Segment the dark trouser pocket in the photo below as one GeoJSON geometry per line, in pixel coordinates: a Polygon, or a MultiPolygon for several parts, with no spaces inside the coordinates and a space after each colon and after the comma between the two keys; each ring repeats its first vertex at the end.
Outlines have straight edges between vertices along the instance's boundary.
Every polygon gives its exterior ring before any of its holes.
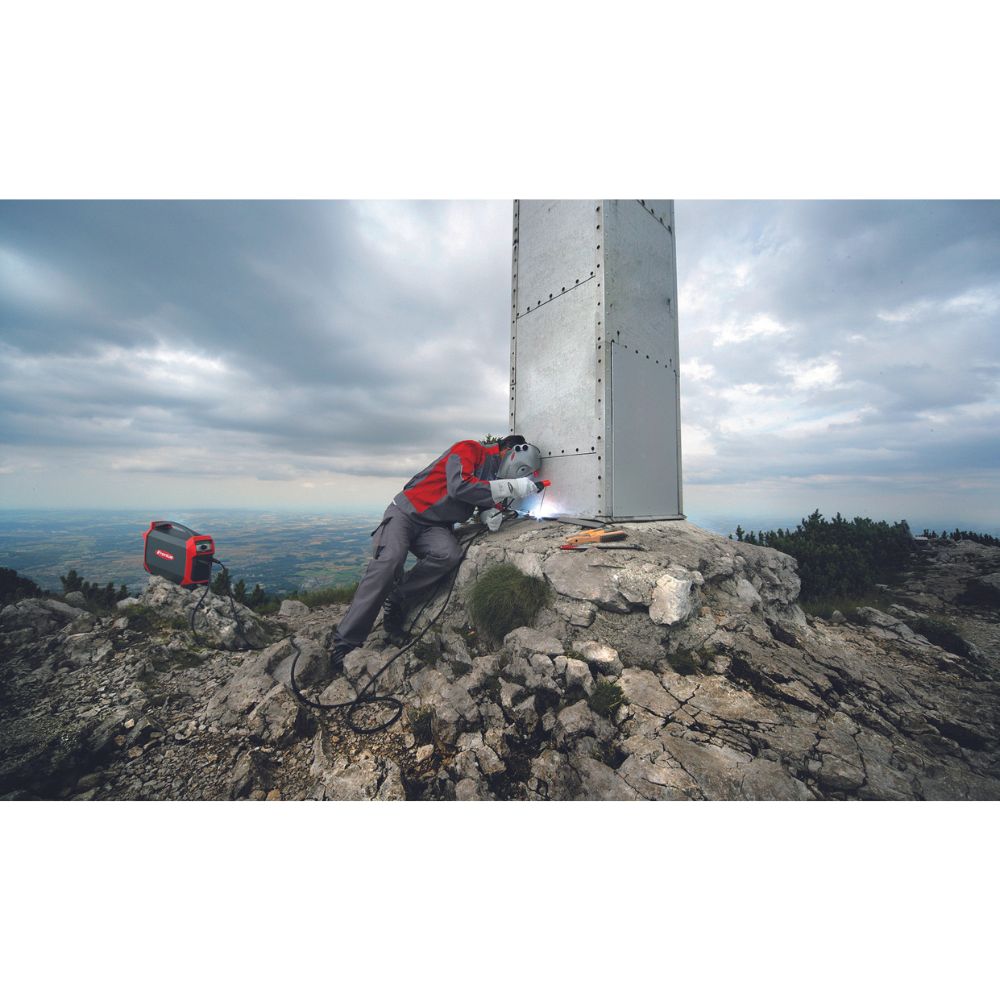
{"type": "Polygon", "coordinates": [[[380,536],[373,543],[373,559],[377,560],[386,546],[379,543],[381,539],[383,530],[392,519],[391,515],[382,520],[375,530],[370,534],[374,540],[376,535],[380,536]]]}

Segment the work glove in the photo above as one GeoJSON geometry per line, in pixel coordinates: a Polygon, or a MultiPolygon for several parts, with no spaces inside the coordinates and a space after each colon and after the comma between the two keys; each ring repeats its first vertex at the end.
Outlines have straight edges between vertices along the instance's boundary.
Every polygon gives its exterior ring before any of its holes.
{"type": "Polygon", "coordinates": [[[499,530],[503,523],[503,511],[494,508],[485,510],[480,513],[480,520],[491,532],[495,532],[499,530]]]}
{"type": "Polygon", "coordinates": [[[500,502],[507,500],[521,499],[535,495],[538,491],[538,485],[529,477],[523,477],[512,479],[499,479],[490,481],[491,492],[494,502],[500,502]]]}

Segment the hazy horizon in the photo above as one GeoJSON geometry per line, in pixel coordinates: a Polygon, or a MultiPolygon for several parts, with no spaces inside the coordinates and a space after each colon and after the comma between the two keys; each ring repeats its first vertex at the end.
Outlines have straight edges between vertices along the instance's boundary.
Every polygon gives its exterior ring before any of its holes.
{"type": "MultiPolygon", "coordinates": [[[[3,515],[20,516],[69,514],[86,515],[131,514],[146,520],[182,520],[185,514],[192,511],[206,514],[245,513],[378,516],[385,506],[380,504],[340,506],[334,505],[241,505],[232,503],[223,505],[178,506],[167,508],[154,508],[146,506],[111,505],[104,507],[67,506],[31,507],[0,507],[0,520],[3,515]]],[[[747,530],[774,530],[780,527],[794,528],[816,509],[828,520],[839,514],[850,520],[856,517],[869,517],[873,520],[892,523],[906,521],[915,536],[925,530],[936,531],[960,529],[1000,537],[1000,521],[978,521],[957,517],[928,521],[908,516],[904,512],[882,517],[852,510],[813,508],[789,516],[770,513],[751,513],[686,515],[685,520],[715,533],[730,534],[738,525],[747,530]]],[[[207,526],[195,524],[190,526],[208,531],[207,526]]]]}

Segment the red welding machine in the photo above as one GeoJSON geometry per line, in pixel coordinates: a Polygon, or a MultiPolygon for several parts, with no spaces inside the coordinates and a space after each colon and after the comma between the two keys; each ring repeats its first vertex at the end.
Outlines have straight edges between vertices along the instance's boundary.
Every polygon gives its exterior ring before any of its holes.
{"type": "Polygon", "coordinates": [[[214,540],[208,535],[198,534],[186,526],[171,521],[153,521],[144,535],[144,567],[146,571],[163,577],[183,587],[191,588],[209,583],[214,551],[214,540]]]}

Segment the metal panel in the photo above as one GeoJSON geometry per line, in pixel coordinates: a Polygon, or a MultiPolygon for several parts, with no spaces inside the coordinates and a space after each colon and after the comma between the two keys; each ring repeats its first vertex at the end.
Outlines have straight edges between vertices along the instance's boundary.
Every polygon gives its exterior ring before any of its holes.
{"type": "Polygon", "coordinates": [[[604,492],[601,465],[596,454],[585,454],[580,456],[543,458],[541,476],[551,481],[552,485],[546,489],[539,502],[526,501],[522,509],[548,516],[564,514],[587,517],[599,514],[603,509],[603,498],[597,494],[604,492]]]}
{"type": "MultiPolygon", "coordinates": [[[[673,234],[637,201],[614,201],[608,203],[605,213],[606,237],[607,326],[608,336],[664,365],[677,366],[676,303],[676,277],[673,234]]],[[[668,206],[659,213],[671,217],[668,206]]],[[[670,203],[646,202],[657,207],[670,203]]]]}
{"type": "Polygon", "coordinates": [[[677,409],[677,381],[675,372],[613,342],[610,349],[612,418],[609,430],[611,445],[609,457],[611,493],[610,513],[615,518],[680,515],[677,409]]]}
{"type": "Polygon", "coordinates": [[[594,334],[598,313],[596,283],[590,283],[518,319],[516,323],[516,377],[513,383],[514,401],[512,427],[541,448],[543,456],[575,455],[595,451],[600,428],[600,411],[594,373],[597,366],[597,351],[594,334]]]}
{"type": "Polygon", "coordinates": [[[517,281],[516,312],[520,316],[596,275],[596,252],[599,218],[598,201],[541,201],[521,200],[519,204],[515,235],[517,246],[517,281]]]}
{"type": "Polygon", "coordinates": [[[669,200],[652,200],[647,199],[639,201],[639,205],[662,225],[672,231],[673,227],[673,202],[669,200]]]}
{"type": "Polygon", "coordinates": [[[543,513],[622,520],[681,517],[676,292],[672,201],[587,202],[516,201],[512,255],[511,400],[510,427],[538,445],[543,453],[542,475],[554,482],[545,495],[543,513]]]}

